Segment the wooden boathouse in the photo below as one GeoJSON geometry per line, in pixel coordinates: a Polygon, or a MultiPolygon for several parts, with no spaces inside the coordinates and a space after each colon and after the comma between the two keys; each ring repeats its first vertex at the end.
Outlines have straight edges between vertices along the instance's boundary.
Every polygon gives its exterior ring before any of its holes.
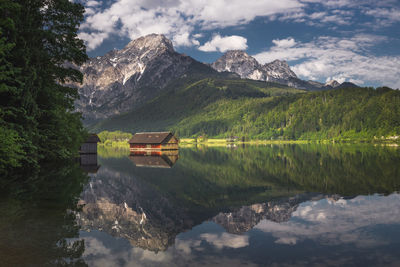
{"type": "Polygon", "coordinates": [[[141,151],[151,151],[172,150],[178,150],[178,144],[179,140],[170,132],[144,132],[142,133],[137,133],[129,140],[130,148],[130,152],[141,151]]]}
{"type": "Polygon", "coordinates": [[[80,146],[80,151],[79,149],[80,154],[97,154],[97,143],[101,141],[97,135],[98,134],[90,134],[87,138],[85,142],[80,146]]]}

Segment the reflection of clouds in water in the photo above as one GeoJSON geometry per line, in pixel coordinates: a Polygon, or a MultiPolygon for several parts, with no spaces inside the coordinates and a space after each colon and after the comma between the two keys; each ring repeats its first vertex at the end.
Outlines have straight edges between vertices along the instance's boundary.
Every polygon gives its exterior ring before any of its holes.
{"type": "Polygon", "coordinates": [[[295,245],[297,243],[297,239],[292,237],[293,238],[287,237],[283,237],[278,239],[274,242],[280,244],[292,245],[295,245]]]}
{"type": "Polygon", "coordinates": [[[255,228],[271,234],[277,239],[275,243],[286,244],[297,244],[300,240],[311,239],[326,245],[336,245],[344,243],[353,243],[359,247],[368,247],[385,244],[387,241],[377,239],[376,236],[369,232],[364,228],[376,225],[400,224],[400,194],[393,194],[387,197],[381,196],[360,196],[350,200],[341,199],[337,201],[328,199],[312,202],[306,202],[300,205],[298,209],[292,215],[292,219],[284,223],[277,223],[265,220],[261,221],[255,228]]]}
{"type": "Polygon", "coordinates": [[[201,242],[201,240],[190,240],[192,239],[186,240],[176,239],[175,242],[175,249],[182,253],[186,254],[188,255],[192,253],[192,249],[198,250],[202,250],[201,246],[200,248],[201,242]]]}
{"type": "Polygon", "coordinates": [[[85,250],[84,252],[85,256],[105,255],[110,253],[111,251],[103,245],[103,243],[97,239],[92,237],[86,237],[85,239],[84,237],[85,243],[85,250]]]}
{"type": "Polygon", "coordinates": [[[216,248],[221,249],[225,247],[234,248],[239,248],[244,247],[249,245],[249,237],[246,235],[236,235],[227,233],[217,234],[212,234],[207,233],[200,235],[200,237],[209,243],[213,244],[216,248]]]}
{"type": "Polygon", "coordinates": [[[107,239],[100,235],[83,237],[85,241],[85,248],[84,257],[89,266],[198,266],[206,264],[212,266],[234,266],[257,263],[256,259],[240,248],[250,247],[253,253],[259,249],[260,257],[272,264],[293,266],[324,265],[344,265],[358,262],[360,255],[368,260],[375,261],[378,265],[386,263],[398,263],[399,259],[389,251],[386,252],[378,249],[380,245],[386,245],[394,241],[387,236],[382,237],[374,230],[374,225],[383,225],[400,224],[400,194],[393,194],[387,197],[381,196],[360,196],[350,200],[342,199],[337,200],[329,199],[306,202],[300,205],[288,222],[279,223],[263,220],[255,227],[257,231],[252,231],[242,235],[237,235],[224,232],[209,232],[210,223],[199,225],[194,235],[190,231],[177,236],[174,246],[169,247],[166,251],[154,252],[132,247],[127,241],[125,246],[118,249],[107,243],[107,239]],[[320,249],[319,245],[328,245],[328,251],[319,250],[320,254],[308,254],[306,247],[305,254],[295,256],[291,255],[292,247],[281,251],[287,253],[283,258],[278,255],[262,255],[270,242],[275,242],[276,246],[281,245],[296,246],[296,250],[302,249],[304,239],[316,242],[316,248],[320,249]],[[335,253],[336,249],[330,250],[331,246],[346,244],[357,247],[356,254],[335,253]],[[265,244],[251,242],[253,237],[260,229],[275,238],[271,240],[265,239],[265,244]],[[357,251],[361,251],[363,253],[358,256],[357,251]]]}
{"type": "MultiPolygon", "coordinates": [[[[229,258],[223,255],[208,255],[207,253],[198,258],[194,252],[203,252],[202,242],[206,241],[219,249],[226,248],[237,248],[246,246],[249,244],[247,236],[238,236],[231,234],[224,233],[220,234],[201,234],[198,239],[177,239],[174,247],[170,247],[167,251],[157,253],[139,248],[130,248],[120,249],[113,251],[105,246],[102,241],[94,237],[84,237],[85,241],[85,249],[84,256],[86,263],[90,266],[170,266],[201,266],[205,264],[212,266],[224,265],[237,266],[241,265],[240,259],[229,258]]],[[[252,263],[245,263],[249,266],[253,266],[252,263]]]]}
{"type": "Polygon", "coordinates": [[[249,245],[249,237],[242,235],[240,236],[228,233],[216,234],[205,233],[200,235],[197,239],[177,239],[174,247],[172,247],[166,251],[160,252],[157,253],[139,248],[134,248],[116,251],[112,251],[104,245],[102,241],[94,237],[84,237],[85,241],[85,248],[84,257],[86,258],[86,262],[91,266],[113,266],[118,262],[129,262],[129,264],[123,266],[136,266],[145,263],[153,264],[162,262],[164,264],[169,263],[173,265],[177,264],[174,259],[179,258],[188,262],[194,251],[199,252],[203,250],[202,243],[205,241],[211,244],[219,250],[226,248],[241,248],[249,245]]]}
{"type": "Polygon", "coordinates": [[[160,252],[156,253],[138,248],[125,249],[116,251],[112,251],[104,245],[102,241],[96,238],[92,237],[84,237],[85,243],[85,249],[84,256],[86,263],[90,266],[116,266],[120,265],[127,266],[142,266],[144,262],[152,263],[156,264],[162,262],[172,262],[173,257],[174,256],[167,252],[160,252]],[[120,264],[123,262],[125,264],[120,264]]]}

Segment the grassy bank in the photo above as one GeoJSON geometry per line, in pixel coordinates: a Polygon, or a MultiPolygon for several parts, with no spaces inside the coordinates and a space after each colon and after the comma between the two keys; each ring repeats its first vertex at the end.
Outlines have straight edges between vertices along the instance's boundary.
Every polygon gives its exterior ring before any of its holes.
{"type": "MultiPolygon", "coordinates": [[[[352,138],[346,134],[338,138],[325,139],[323,138],[319,139],[315,137],[307,139],[290,140],[280,137],[276,139],[271,139],[251,138],[253,139],[235,137],[235,139],[217,138],[204,136],[200,136],[195,138],[184,138],[186,137],[179,138],[181,147],[182,146],[205,145],[218,147],[219,146],[228,146],[232,144],[240,145],[243,144],[253,145],[272,144],[299,144],[320,143],[324,144],[335,143],[370,143],[396,146],[400,144],[400,136],[385,136],[369,138],[365,137],[361,138],[352,138]]],[[[120,131],[111,132],[107,131],[104,131],[98,134],[101,141],[98,146],[126,149],[130,149],[128,142],[132,135],[133,134],[120,131]]]]}

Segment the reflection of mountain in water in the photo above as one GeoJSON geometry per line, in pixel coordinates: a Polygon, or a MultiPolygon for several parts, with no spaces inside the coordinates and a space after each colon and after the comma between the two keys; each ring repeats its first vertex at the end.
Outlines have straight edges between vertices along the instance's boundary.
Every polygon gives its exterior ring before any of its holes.
{"type": "Polygon", "coordinates": [[[81,203],[85,204],[78,220],[83,229],[88,230],[100,229],[115,236],[126,238],[135,246],[155,251],[164,250],[173,243],[176,235],[207,220],[211,220],[221,225],[230,233],[242,233],[250,229],[263,219],[279,222],[287,221],[302,202],[330,196],[337,199],[339,195],[350,196],[375,193],[389,193],[398,190],[400,167],[397,163],[400,157],[397,150],[372,149],[358,148],[354,151],[346,147],[283,146],[279,147],[257,148],[251,147],[234,150],[214,149],[197,150],[184,149],[180,150],[180,158],[175,167],[167,170],[162,168],[139,168],[135,157],[153,157],[140,155],[118,158],[100,158],[102,168],[92,178],[82,195],[81,203]]]}
{"type": "Polygon", "coordinates": [[[140,167],[163,168],[171,168],[175,164],[179,157],[178,150],[172,150],[168,151],[136,151],[130,154],[130,158],[135,165],[135,166],[140,167]]]}
{"type": "Polygon", "coordinates": [[[292,197],[275,200],[264,203],[259,203],[248,206],[244,206],[238,209],[234,209],[232,212],[226,213],[220,213],[210,220],[219,224],[225,228],[227,232],[235,234],[240,234],[250,230],[262,220],[266,219],[267,220],[279,223],[289,221],[293,214],[301,203],[308,201],[315,201],[324,198],[328,198],[331,200],[337,200],[341,197],[337,195],[329,196],[325,196],[320,194],[310,193],[297,195],[292,197]]]}
{"type": "Polygon", "coordinates": [[[161,195],[155,190],[134,177],[110,169],[106,167],[102,167],[98,173],[91,180],[81,196],[80,204],[85,204],[78,217],[78,223],[83,230],[101,230],[115,236],[127,238],[133,245],[154,251],[164,250],[173,242],[176,235],[182,231],[191,227],[193,223],[186,217],[181,208],[173,206],[168,199],[161,195]]]}

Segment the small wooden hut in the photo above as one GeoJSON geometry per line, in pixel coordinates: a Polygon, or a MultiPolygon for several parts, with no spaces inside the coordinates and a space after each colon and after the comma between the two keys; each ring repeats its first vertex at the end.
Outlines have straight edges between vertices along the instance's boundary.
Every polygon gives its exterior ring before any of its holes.
{"type": "Polygon", "coordinates": [[[80,154],[97,154],[97,143],[101,141],[97,135],[98,134],[90,134],[84,143],[81,145],[80,150],[80,154]]]}
{"type": "Polygon", "coordinates": [[[144,132],[142,133],[137,133],[129,140],[130,148],[130,152],[151,150],[155,151],[166,150],[178,150],[178,144],[179,140],[170,132],[144,132]]]}

